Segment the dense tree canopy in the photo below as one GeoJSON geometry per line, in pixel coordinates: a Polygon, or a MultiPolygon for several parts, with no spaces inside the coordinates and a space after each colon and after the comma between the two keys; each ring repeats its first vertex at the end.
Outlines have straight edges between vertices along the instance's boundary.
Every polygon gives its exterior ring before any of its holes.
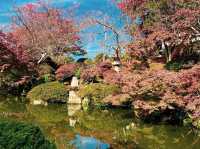
{"type": "Polygon", "coordinates": [[[28,54],[25,49],[21,48],[23,47],[19,45],[17,45],[15,40],[13,40],[13,36],[10,34],[6,34],[2,32],[0,32],[0,68],[1,72],[4,72],[6,69],[15,67],[19,68],[23,66],[28,67],[32,65],[30,65],[31,60],[30,56],[28,54]]]}
{"type": "Polygon", "coordinates": [[[15,8],[17,16],[13,17],[13,31],[12,33],[17,42],[27,49],[28,49],[31,54],[35,57],[45,52],[52,56],[53,55],[61,55],[64,53],[68,54],[75,52],[83,52],[79,45],[80,39],[78,34],[79,30],[74,21],[70,16],[68,12],[61,9],[55,8],[46,3],[42,2],[39,2],[35,4],[27,4],[21,7],[15,8]]]}
{"type": "MultiPolygon", "coordinates": [[[[35,65],[33,60],[24,48],[20,45],[18,45],[11,34],[7,34],[0,32],[0,91],[1,89],[5,89],[10,90],[7,88],[12,87],[18,87],[21,85],[23,85],[29,82],[30,78],[30,76],[35,74],[35,65]]],[[[14,94],[14,91],[11,92],[14,94]]]]}
{"type": "Polygon", "coordinates": [[[200,51],[195,51],[194,44],[199,41],[200,25],[199,20],[200,8],[199,10],[200,2],[196,0],[186,1],[188,0],[123,0],[118,3],[118,7],[126,14],[131,17],[134,22],[130,29],[130,33],[133,35],[135,40],[134,43],[130,44],[128,48],[128,52],[135,57],[135,54],[142,53],[141,55],[151,56],[155,56],[159,55],[158,49],[161,49],[162,55],[166,56],[166,61],[170,61],[180,56],[186,56],[183,54],[187,53],[187,55],[189,50],[193,52],[189,54],[200,51]]]}

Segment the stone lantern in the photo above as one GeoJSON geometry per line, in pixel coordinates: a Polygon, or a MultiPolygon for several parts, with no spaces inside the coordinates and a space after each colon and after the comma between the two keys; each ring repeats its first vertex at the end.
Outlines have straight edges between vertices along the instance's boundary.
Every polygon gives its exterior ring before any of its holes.
{"type": "Polygon", "coordinates": [[[121,68],[121,60],[120,62],[119,58],[114,58],[114,60],[112,64],[113,65],[113,69],[117,72],[120,72],[121,68]]]}
{"type": "Polygon", "coordinates": [[[69,95],[68,104],[81,104],[81,98],[77,95],[76,90],[77,90],[79,86],[79,82],[78,78],[74,76],[72,79],[71,84],[71,90],[69,91],[69,95]]]}

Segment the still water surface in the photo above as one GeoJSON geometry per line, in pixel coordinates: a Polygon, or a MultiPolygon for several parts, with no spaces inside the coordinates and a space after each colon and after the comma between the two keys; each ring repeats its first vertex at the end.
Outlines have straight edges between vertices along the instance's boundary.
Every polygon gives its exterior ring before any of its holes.
{"type": "Polygon", "coordinates": [[[31,123],[36,125],[40,127],[44,133],[50,140],[54,141],[59,149],[71,149],[75,148],[80,149],[106,149],[111,147],[115,149],[187,149],[200,149],[200,138],[197,132],[193,132],[190,128],[178,126],[166,125],[145,124],[137,121],[134,118],[132,110],[118,109],[104,109],[94,108],[87,111],[82,110],[80,106],[74,105],[69,106],[65,105],[34,106],[20,102],[14,102],[13,99],[9,101],[5,101],[5,99],[1,99],[0,104],[0,119],[9,119],[31,123]]]}

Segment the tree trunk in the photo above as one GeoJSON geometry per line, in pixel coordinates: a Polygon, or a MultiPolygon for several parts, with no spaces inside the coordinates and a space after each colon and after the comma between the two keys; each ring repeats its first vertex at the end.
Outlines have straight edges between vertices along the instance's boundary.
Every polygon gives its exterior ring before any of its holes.
{"type": "Polygon", "coordinates": [[[170,48],[168,48],[168,58],[167,62],[171,62],[172,60],[172,49],[170,48]]]}

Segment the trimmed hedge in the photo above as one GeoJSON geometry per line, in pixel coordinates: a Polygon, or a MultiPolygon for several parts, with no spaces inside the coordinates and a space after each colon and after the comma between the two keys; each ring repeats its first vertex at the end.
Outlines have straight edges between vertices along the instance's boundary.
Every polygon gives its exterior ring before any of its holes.
{"type": "Polygon", "coordinates": [[[57,101],[61,100],[63,101],[67,101],[68,97],[68,88],[63,84],[56,81],[54,82],[50,82],[39,85],[35,87],[30,91],[28,92],[27,97],[31,101],[37,100],[48,101],[54,100],[57,101]]]}
{"type": "Polygon", "coordinates": [[[27,124],[19,122],[9,121],[4,120],[0,122],[0,148],[3,149],[56,149],[56,148],[55,144],[50,142],[51,141],[46,140],[39,127],[34,126],[30,124],[27,124]]]}

